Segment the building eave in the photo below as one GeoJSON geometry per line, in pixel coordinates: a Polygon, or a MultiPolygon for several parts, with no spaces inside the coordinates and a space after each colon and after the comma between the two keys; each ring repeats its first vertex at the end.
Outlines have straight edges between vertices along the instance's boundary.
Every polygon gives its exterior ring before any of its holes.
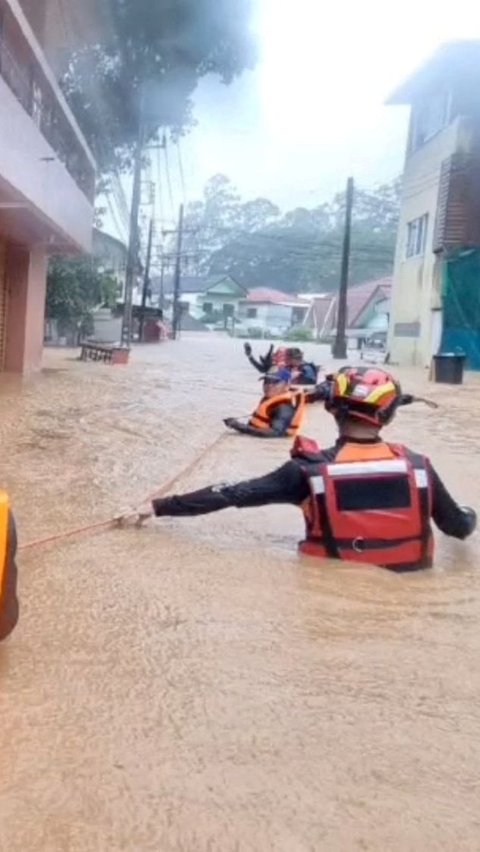
{"type": "Polygon", "coordinates": [[[386,100],[386,105],[410,105],[421,95],[439,83],[445,82],[446,85],[452,80],[469,74],[478,79],[480,72],[480,40],[465,40],[445,43],[424,63],[405,80],[386,100]]]}

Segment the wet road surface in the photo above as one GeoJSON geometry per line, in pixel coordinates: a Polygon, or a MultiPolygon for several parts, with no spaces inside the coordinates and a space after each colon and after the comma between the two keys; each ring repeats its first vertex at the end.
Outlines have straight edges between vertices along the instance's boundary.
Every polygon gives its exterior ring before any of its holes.
{"type": "MultiPolygon", "coordinates": [[[[302,523],[296,508],[273,507],[198,518],[159,521],[143,530],[115,530],[26,552],[20,558],[22,624],[0,652],[2,747],[0,782],[0,850],[7,852],[171,852],[354,850],[480,850],[478,771],[480,761],[480,684],[479,649],[480,577],[476,534],[466,545],[437,536],[438,558],[434,572],[399,577],[378,570],[317,565],[294,554],[302,523]]],[[[228,433],[209,450],[223,431],[222,416],[247,414],[256,400],[259,385],[238,344],[211,335],[137,351],[129,368],[79,364],[61,352],[46,353],[44,374],[27,382],[1,377],[2,483],[12,492],[23,542],[113,515],[138,501],[200,457],[199,464],[177,483],[177,490],[258,474],[282,463],[289,447],[285,442],[261,442],[228,433]]],[[[418,406],[402,411],[387,435],[428,453],[459,501],[480,506],[480,468],[477,457],[480,386],[473,378],[459,390],[428,386],[421,373],[411,374],[408,390],[422,391],[442,403],[441,415],[418,406]]],[[[306,432],[329,444],[333,436],[331,421],[319,406],[310,411],[306,432]]]]}

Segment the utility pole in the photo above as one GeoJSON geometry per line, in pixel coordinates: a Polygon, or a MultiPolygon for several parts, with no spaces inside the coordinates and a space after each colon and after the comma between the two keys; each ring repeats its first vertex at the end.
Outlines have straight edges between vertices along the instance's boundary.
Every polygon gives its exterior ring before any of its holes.
{"type": "Polygon", "coordinates": [[[177,234],[177,240],[175,264],[174,275],[174,288],[173,311],[172,336],[175,341],[177,334],[181,324],[180,291],[181,279],[181,258],[183,234],[184,206],[182,203],[179,210],[179,216],[177,234]]]}
{"type": "Polygon", "coordinates": [[[150,281],[150,275],[151,261],[153,237],[153,217],[152,217],[149,224],[148,239],[146,260],[143,285],[141,308],[139,326],[139,342],[143,342],[143,335],[146,303],[148,288],[150,281]]]}
{"type": "Polygon", "coordinates": [[[159,308],[162,312],[163,317],[164,305],[164,287],[165,265],[165,258],[162,252],[161,261],[160,283],[159,304],[159,308]]]}
{"type": "Polygon", "coordinates": [[[124,346],[130,347],[132,338],[132,314],[133,292],[138,263],[139,233],[138,221],[141,196],[142,161],[145,137],[145,127],[141,108],[134,160],[133,184],[130,217],[129,241],[126,270],[124,308],[122,327],[122,342],[124,346]]]}
{"type": "Polygon", "coordinates": [[[347,355],[346,326],[347,322],[347,302],[349,270],[351,235],[351,227],[353,203],[354,191],[354,181],[352,177],[347,180],[346,195],[346,207],[342,259],[340,281],[338,296],[337,326],[336,333],[336,338],[332,348],[332,354],[335,359],[345,359],[347,355]]]}

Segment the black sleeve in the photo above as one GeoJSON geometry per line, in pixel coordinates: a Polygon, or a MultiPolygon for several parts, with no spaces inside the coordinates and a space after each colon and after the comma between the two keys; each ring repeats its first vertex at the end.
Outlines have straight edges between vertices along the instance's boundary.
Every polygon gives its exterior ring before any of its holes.
{"type": "Polygon", "coordinates": [[[304,363],[302,366],[300,375],[297,381],[298,384],[307,385],[316,385],[317,381],[318,369],[311,363],[304,363]]]}
{"type": "Polygon", "coordinates": [[[436,525],[444,534],[460,539],[464,539],[473,532],[475,525],[475,514],[466,512],[457,504],[448,491],[440,478],[434,469],[430,465],[430,469],[432,488],[432,517],[436,525]]]}
{"type": "Polygon", "coordinates": [[[274,410],[272,417],[271,425],[272,437],[282,437],[286,435],[289,428],[295,415],[295,407],[288,403],[284,403],[277,406],[274,410]]]}
{"type": "Polygon", "coordinates": [[[232,507],[242,508],[284,503],[298,505],[304,501],[309,493],[308,481],[299,464],[290,460],[280,468],[265,476],[231,485],[225,484],[210,486],[194,492],[155,500],[152,505],[156,516],[192,516],[205,514],[232,507]]]}
{"type": "Polygon", "coordinates": [[[265,367],[261,362],[256,360],[253,356],[254,355],[249,355],[248,359],[258,372],[262,373],[266,373],[268,368],[265,367]]]}
{"type": "Polygon", "coordinates": [[[266,372],[268,372],[272,368],[273,364],[273,355],[274,347],[272,343],[266,355],[262,359],[263,364],[266,372]]]}

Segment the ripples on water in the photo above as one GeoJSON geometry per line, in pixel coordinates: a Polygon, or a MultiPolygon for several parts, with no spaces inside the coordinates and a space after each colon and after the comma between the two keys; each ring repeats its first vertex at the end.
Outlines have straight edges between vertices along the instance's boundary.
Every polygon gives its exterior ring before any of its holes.
{"type": "MultiPolygon", "coordinates": [[[[299,511],[291,507],[274,507],[157,523],[143,530],[114,531],[21,556],[23,624],[0,655],[3,742],[0,787],[0,849],[56,852],[258,850],[478,850],[480,834],[477,787],[480,748],[478,650],[479,588],[475,538],[465,545],[438,537],[438,567],[434,572],[397,576],[380,570],[322,565],[295,557],[295,546],[302,529],[299,511]]],[[[237,343],[212,336],[139,351],[128,369],[74,363],[60,353],[47,354],[48,372],[31,381],[2,380],[3,483],[13,492],[23,540],[117,513],[175,475],[222,433],[222,417],[249,412],[260,388],[237,343]]],[[[389,435],[427,453],[461,502],[479,505],[480,488],[473,448],[477,440],[480,386],[451,396],[439,416],[419,407],[401,412],[389,435]]],[[[212,481],[258,475],[282,463],[288,452],[284,442],[267,443],[229,435],[177,487],[191,489],[212,481]]],[[[326,445],[332,441],[332,423],[318,407],[309,413],[308,431],[326,445]]],[[[418,374],[409,373],[404,384],[444,401],[444,389],[424,386],[418,374]]]]}

